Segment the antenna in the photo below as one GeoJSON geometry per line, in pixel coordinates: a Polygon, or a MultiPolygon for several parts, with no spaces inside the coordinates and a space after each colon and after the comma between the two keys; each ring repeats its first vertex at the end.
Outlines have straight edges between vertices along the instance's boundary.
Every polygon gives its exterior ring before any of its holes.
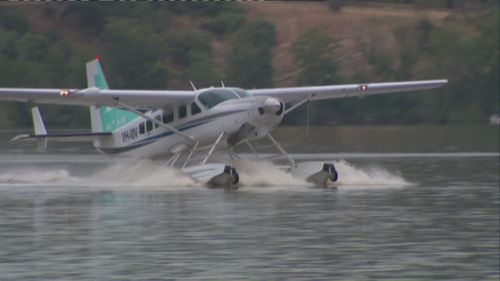
{"type": "Polygon", "coordinates": [[[310,122],[312,110],[311,109],[311,102],[312,101],[308,100],[307,105],[307,112],[306,127],[305,136],[306,138],[310,136],[309,135],[310,122]]]}
{"type": "Polygon", "coordinates": [[[194,91],[198,91],[197,90],[195,86],[191,80],[189,81],[191,85],[191,87],[192,87],[194,91]]]}
{"type": "Polygon", "coordinates": [[[225,87],[223,80],[221,80],[221,81],[222,88],[226,88],[225,87]]]}

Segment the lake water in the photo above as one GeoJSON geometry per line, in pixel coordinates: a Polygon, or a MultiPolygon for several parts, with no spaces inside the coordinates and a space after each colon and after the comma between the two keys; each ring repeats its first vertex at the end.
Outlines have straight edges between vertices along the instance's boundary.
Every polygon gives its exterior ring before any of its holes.
{"type": "MultiPolygon", "coordinates": [[[[288,148],[298,160],[334,160],[341,176],[337,189],[312,187],[283,173],[271,164],[251,161],[241,163],[243,186],[236,190],[210,189],[195,183],[159,162],[119,160],[97,154],[86,146],[54,146],[46,153],[37,152],[29,145],[12,145],[1,141],[0,150],[0,280],[499,280],[499,206],[499,180],[498,127],[396,127],[344,128],[313,128],[309,139],[288,148]]],[[[303,131],[293,128],[277,130],[276,136],[284,142],[293,142],[303,131]]],[[[3,133],[4,140],[13,133],[3,133]]]]}

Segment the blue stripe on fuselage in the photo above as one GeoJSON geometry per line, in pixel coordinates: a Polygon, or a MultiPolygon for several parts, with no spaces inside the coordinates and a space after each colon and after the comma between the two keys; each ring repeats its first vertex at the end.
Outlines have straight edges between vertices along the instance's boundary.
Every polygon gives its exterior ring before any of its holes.
{"type": "MultiPolygon", "coordinates": [[[[126,146],[113,148],[100,148],[101,151],[108,153],[119,153],[124,152],[150,144],[162,138],[175,134],[175,132],[170,130],[157,135],[151,136],[147,138],[130,144],[126,146]]],[[[200,118],[190,121],[182,125],[178,130],[183,131],[206,124],[213,121],[214,119],[225,116],[245,111],[246,110],[233,110],[231,111],[225,112],[213,114],[213,115],[200,118]]]]}

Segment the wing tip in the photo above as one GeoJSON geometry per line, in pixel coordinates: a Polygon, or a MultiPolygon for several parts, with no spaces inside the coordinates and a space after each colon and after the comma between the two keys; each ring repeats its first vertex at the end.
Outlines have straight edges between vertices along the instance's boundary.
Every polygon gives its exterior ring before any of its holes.
{"type": "Polygon", "coordinates": [[[435,83],[436,83],[436,87],[441,87],[447,85],[449,83],[448,79],[439,79],[441,80],[436,80],[435,83]]]}

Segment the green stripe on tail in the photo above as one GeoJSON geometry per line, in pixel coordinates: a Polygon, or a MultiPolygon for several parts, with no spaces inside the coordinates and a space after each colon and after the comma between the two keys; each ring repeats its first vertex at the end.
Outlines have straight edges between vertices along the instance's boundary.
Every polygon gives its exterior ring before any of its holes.
{"type": "MultiPolygon", "coordinates": [[[[100,107],[98,110],[103,132],[110,132],[115,130],[123,126],[139,117],[139,116],[134,113],[124,110],[118,109],[114,107],[100,107]]],[[[108,85],[100,64],[98,59],[92,61],[87,63],[87,73],[88,87],[96,87],[100,89],[109,89],[108,85]]],[[[91,113],[96,112],[91,109],[91,113]]]]}

